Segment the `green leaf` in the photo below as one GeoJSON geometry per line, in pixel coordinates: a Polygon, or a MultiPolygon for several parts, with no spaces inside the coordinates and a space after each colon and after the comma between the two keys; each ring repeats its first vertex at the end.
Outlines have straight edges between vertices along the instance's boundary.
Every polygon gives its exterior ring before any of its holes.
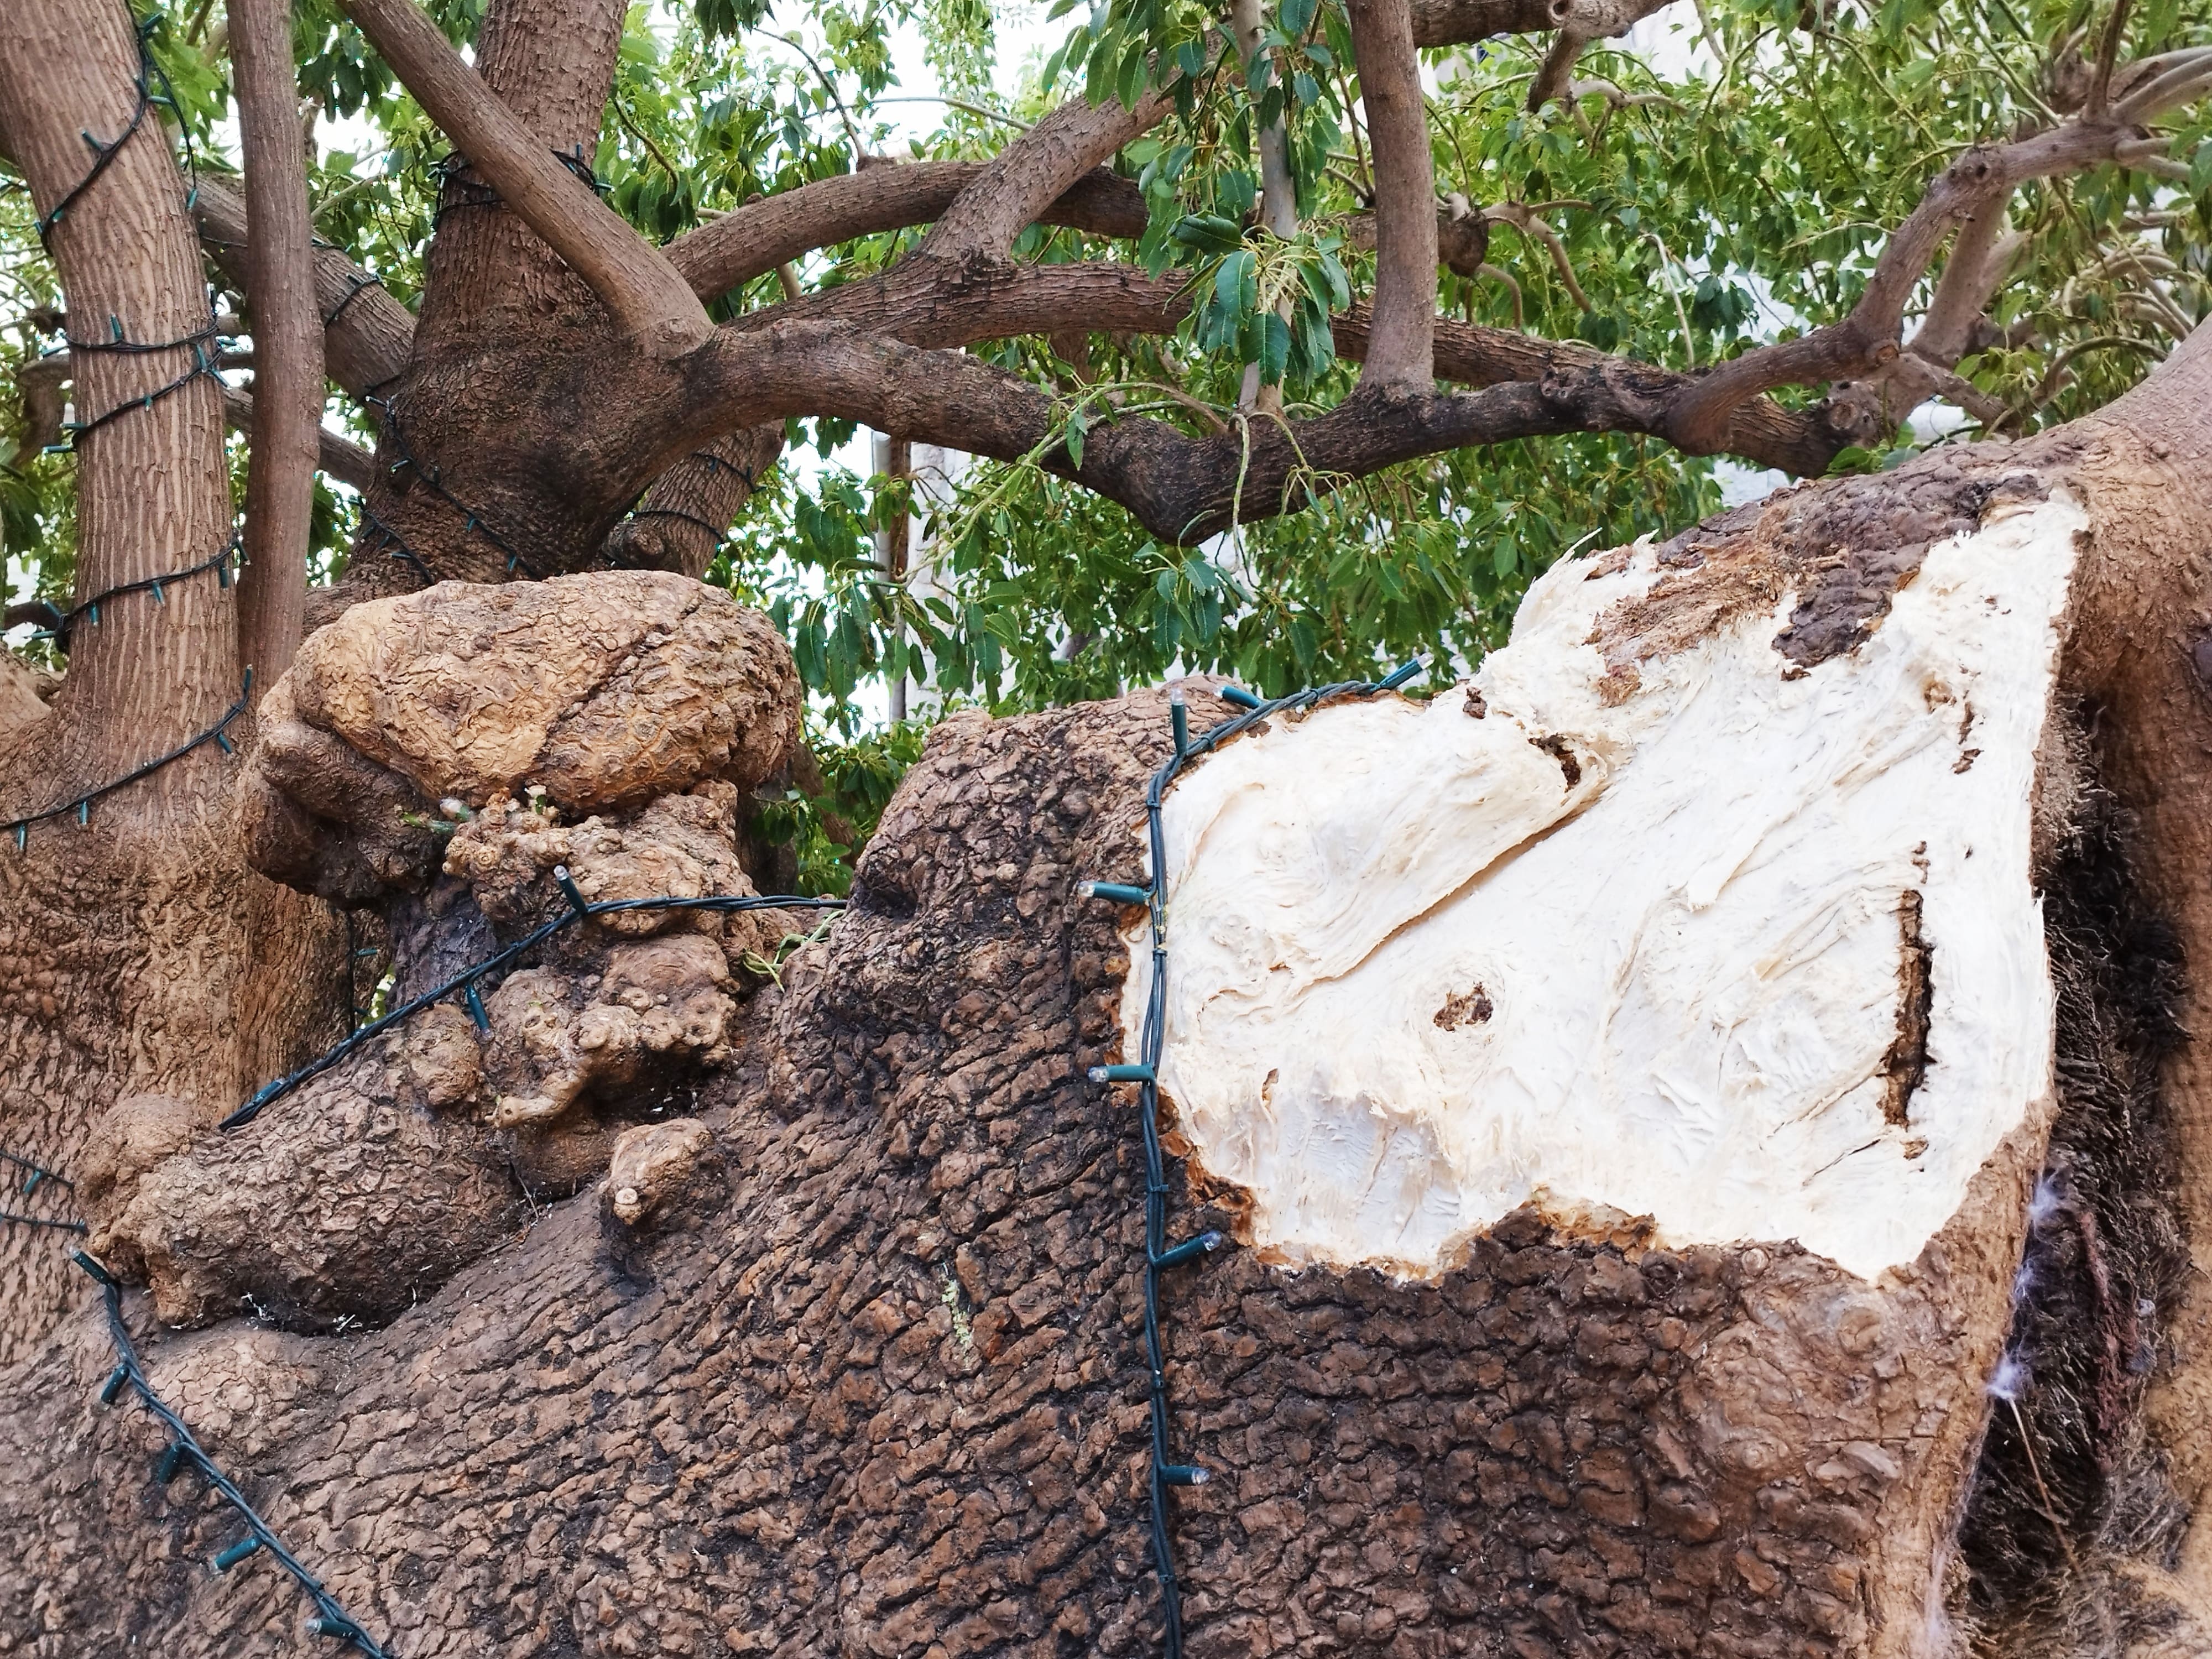
{"type": "Polygon", "coordinates": [[[1236,222],[1215,214],[1193,214],[1186,216],[1176,223],[1170,233],[1175,240],[1210,255],[1224,254],[1243,247],[1243,228],[1236,222]]]}
{"type": "Polygon", "coordinates": [[[1141,98],[1146,85],[1149,68],[1149,54],[1145,41],[1139,40],[1131,43],[1124,56],[1115,84],[1115,94],[1124,107],[1133,110],[1141,98]]]}
{"type": "Polygon", "coordinates": [[[1263,384],[1279,385],[1287,365],[1291,345],[1290,330],[1283,319],[1271,311],[1256,315],[1260,336],[1255,357],[1259,364],[1263,384]]]}
{"type": "Polygon", "coordinates": [[[1249,310],[1255,298],[1256,258],[1250,250],[1241,248],[1223,260],[1216,273],[1214,285],[1215,295],[1221,307],[1240,315],[1249,310]]]}

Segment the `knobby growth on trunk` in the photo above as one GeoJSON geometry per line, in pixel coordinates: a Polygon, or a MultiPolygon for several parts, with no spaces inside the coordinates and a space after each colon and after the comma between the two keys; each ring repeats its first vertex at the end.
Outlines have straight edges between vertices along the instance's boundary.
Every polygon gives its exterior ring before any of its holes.
{"type": "Polygon", "coordinates": [[[75,599],[50,617],[59,685],[9,656],[0,715],[0,1146],[17,1195],[0,1208],[1,1652],[288,1651],[295,1629],[382,1653],[1709,1653],[2196,1652],[2212,1640],[2208,1250],[2212,1211],[2200,963],[2212,957],[2203,724],[2212,716],[2212,337],[2201,330],[2124,399],[2066,427],[1948,448],[1893,471],[1807,483],[1683,532],[1553,567],[1479,675],[1423,704],[1397,679],[1280,704],[1211,680],[1007,720],[953,714],[889,804],[842,914],[794,898],[758,820],[807,769],[800,675],[770,621],[699,580],[803,417],[1036,468],[1123,507],[1162,544],[1188,548],[1427,457],[1572,433],[1620,433],[1816,477],[1934,394],[1977,410],[1965,362],[2010,270],[2008,206],[2039,180],[2174,166],[2156,125],[2212,88],[2212,47],[2123,58],[2124,4],[2034,124],[1942,164],[1832,320],[1682,369],[1440,313],[1443,276],[1486,281],[1500,224],[1580,285],[1540,208],[1439,194],[1429,51],[1508,33],[1540,36],[1527,109],[1635,98],[1576,66],[1656,8],[1609,0],[1348,0],[1364,291],[1267,289],[1251,305],[1236,406],[1073,395],[974,347],[1035,336],[1079,370],[1091,337],[1167,339],[1301,235],[1292,129],[1265,88],[1326,32],[1242,3],[1199,30],[1108,9],[1122,67],[973,161],[866,159],[653,243],[594,188],[626,14],[609,0],[489,5],[469,58],[413,0],[342,0],[344,15],[452,146],[416,309],[313,229],[286,7],[234,0],[240,186],[172,148],[177,94],[118,0],[16,0],[0,18],[0,137],[61,283],[77,501],[75,599]],[[1184,229],[1218,242],[1220,281],[1146,262],[1156,215],[1128,153],[1225,87],[1250,100],[1264,201],[1184,229]],[[359,535],[336,583],[307,584],[315,470],[359,490],[359,535]],[[808,290],[793,263],[858,238],[929,227],[875,275],[808,290]],[[1356,377],[1332,407],[1285,398],[1285,340],[1314,356],[1310,309],[1356,377]],[[252,393],[224,380],[210,265],[251,311],[252,393]],[[326,379],[367,414],[374,453],[319,426],[326,379]],[[225,431],[251,434],[244,527],[234,529],[225,431]],[[1076,258],[1033,258],[1035,226],[1079,232],[1076,258]]]}

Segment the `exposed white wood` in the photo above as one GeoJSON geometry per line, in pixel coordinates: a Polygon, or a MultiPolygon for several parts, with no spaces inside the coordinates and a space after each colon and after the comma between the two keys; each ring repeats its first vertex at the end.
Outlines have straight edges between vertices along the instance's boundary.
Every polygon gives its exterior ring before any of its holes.
{"type": "MultiPolygon", "coordinates": [[[[1649,550],[1595,580],[1586,560],[1555,567],[1526,596],[1512,639],[1476,676],[1490,712],[1474,719],[1456,692],[1423,706],[1394,697],[1330,708],[1234,744],[1186,776],[1166,804],[1170,987],[1163,1085],[1204,1168],[1253,1192],[1255,1243],[1289,1259],[1437,1273],[1461,1240],[1535,1196],[1565,1213],[1601,1208],[1649,1218],[1671,1243],[1794,1239],[1865,1278],[1912,1259],[1956,1209],[1975,1170],[2049,1088],[2052,1001],[2030,866],[2030,799],[2081,509],[2059,495],[1937,546],[1863,647],[1792,678],[1771,644],[1794,598],[1643,669],[1639,690],[1617,707],[1600,700],[1596,617],[1657,576],[1649,550]],[[1933,957],[1929,1066],[1899,1126],[1881,1109],[1900,996],[1900,896],[1912,890],[1933,957]],[[1565,738],[1580,780],[1543,747],[1565,738]]],[[[1147,953],[1134,947],[1121,1011],[1130,1053],[1150,986],[1147,953]]]]}

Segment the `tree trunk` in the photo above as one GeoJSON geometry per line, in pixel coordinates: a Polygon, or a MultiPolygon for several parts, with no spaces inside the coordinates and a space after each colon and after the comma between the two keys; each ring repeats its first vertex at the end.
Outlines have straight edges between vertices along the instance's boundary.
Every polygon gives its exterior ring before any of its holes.
{"type": "MultiPolygon", "coordinates": [[[[16,728],[0,762],[0,819],[67,808],[0,846],[0,1147],[64,1175],[74,1167],[88,1119],[119,1093],[173,1093],[215,1116],[309,1041],[325,1037],[342,1003],[330,913],[246,869],[228,820],[234,763],[211,741],[134,784],[73,809],[88,793],[212,729],[241,693],[233,589],[211,565],[195,574],[112,597],[70,629],[68,675],[43,715],[16,728]]],[[[79,434],[77,601],[214,559],[231,533],[219,382],[190,371],[213,346],[197,239],[156,109],[141,110],[131,20],[120,5],[28,0],[0,16],[0,140],[22,167],[41,214],[63,210],[50,234],[66,291],[77,369],[73,399],[80,422],[126,411],[79,434]],[[105,142],[131,132],[96,179],[71,198],[94,160],[84,131],[105,142]],[[153,352],[101,351],[118,341],[183,343],[153,352]]],[[[55,1231],[0,1223],[0,1358],[33,1352],[71,1297],[55,1231]]],[[[33,1210],[66,1218],[66,1190],[50,1185],[33,1210]]],[[[234,746],[251,740],[244,718],[226,730],[234,746]]]]}
{"type": "MultiPolygon", "coordinates": [[[[2209,1236],[2198,988],[2179,975],[2210,949],[2197,757],[2205,717],[2209,334],[2106,414],[2029,445],[1945,451],[1894,473],[1806,488],[1674,538],[1554,570],[1473,686],[1423,710],[1386,696],[1285,716],[1190,769],[1166,806],[1172,1234],[1219,1228],[1242,1246],[1163,1277],[1172,1455],[1211,1470],[1169,1514],[1191,1653],[1867,1654],[2203,1651],[2205,1300],[2179,1256],[2209,1236]]],[[[392,1652],[1157,1652],[1160,1607],[1146,1540],[1151,1438],[1141,1318],[1144,1160],[1132,1103],[1084,1068],[1134,1056],[1144,936],[1073,884],[1141,877],[1143,781],[1169,750],[1166,700],[1152,693],[1003,722],[954,715],[894,799],[830,939],[747,999],[705,957],[675,994],[721,1044],[661,1051],[676,1071],[544,1085],[626,994],[603,925],[493,991],[489,1036],[452,1013],[157,1163],[126,1111],[97,1152],[96,1241],[154,1284],[164,1318],[207,1319],[246,1294],[274,1319],[168,1334],[125,1300],[152,1377],[290,1545],[392,1652]],[[542,1172],[537,1196],[377,1203],[376,1192],[482,1194],[500,1156],[542,1172]]],[[[795,690],[762,658],[738,696],[708,603],[613,576],[550,584],[504,644],[467,589],[359,609],[271,695],[287,724],[257,764],[274,813],[355,814],[356,878],[390,893],[439,861],[392,841],[371,791],[475,793],[445,862],[495,930],[559,912],[547,860],[592,853],[613,884],[720,866],[711,803],[767,759],[795,690]],[[463,650],[502,692],[492,714],[420,696],[463,650]],[[598,668],[545,647],[574,617],[610,616],[598,668]],[[538,772],[556,817],[502,794],[538,772]]],[[[197,1571],[236,1526],[189,1477],[161,1500],[143,1483],[159,1437],[143,1413],[88,1404],[111,1360],[92,1302],[8,1377],[0,1506],[20,1547],[0,1572],[0,1631],[20,1652],[217,1654],[283,1645],[301,1606],[273,1571],[197,1571]]]]}
{"type": "Polygon", "coordinates": [[[277,0],[234,0],[227,11],[238,82],[250,234],[246,289],[255,342],[254,428],[246,504],[248,565],[240,593],[240,654],[266,687],[289,665],[301,635],[316,465],[325,393],[321,315],[318,309],[305,150],[299,129],[297,83],[291,67],[290,9],[277,0]]]}

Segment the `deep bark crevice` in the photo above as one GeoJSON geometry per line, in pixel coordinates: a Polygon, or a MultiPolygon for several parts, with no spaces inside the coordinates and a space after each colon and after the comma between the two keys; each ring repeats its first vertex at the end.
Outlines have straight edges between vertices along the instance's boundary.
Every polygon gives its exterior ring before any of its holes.
{"type": "Polygon", "coordinates": [[[2063,756],[2073,798],[2070,822],[2044,852],[2043,894],[2057,1010],[2054,1073],[2060,1104],[2033,1198],[2004,1359],[1989,1387],[1994,1407],[1959,1530],[1962,1582],[1953,1598],[1977,1651],[2017,1659],[2113,1654],[2172,1622],[2172,1610],[2136,1592],[2127,1572],[2130,1561],[2174,1569],[2191,1515],[2168,1480],[2165,1453],[2140,1417],[2146,1388],[2171,1354],[2166,1326],[2178,1309],[2188,1260],[2179,1197],[2179,1147],[2161,1085],[2161,1065],[2187,1038],[2178,1018],[2186,994],[2179,933],[2150,902],[2137,877],[2137,819],[2103,781],[2097,755],[2099,710],[2068,711],[2069,728],[2045,751],[2063,756]]]}
{"type": "Polygon", "coordinates": [[[1909,1123],[1911,1097],[1923,1079],[1929,1058],[1927,1046],[1933,1000],[1933,949],[1923,930],[1923,896],[1915,889],[1900,894],[1898,908],[1900,939],[1899,990],[1896,1038],[1884,1062],[1887,1074],[1883,1113],[1886,1121],[1900,1125],[1909,1123]]]}

